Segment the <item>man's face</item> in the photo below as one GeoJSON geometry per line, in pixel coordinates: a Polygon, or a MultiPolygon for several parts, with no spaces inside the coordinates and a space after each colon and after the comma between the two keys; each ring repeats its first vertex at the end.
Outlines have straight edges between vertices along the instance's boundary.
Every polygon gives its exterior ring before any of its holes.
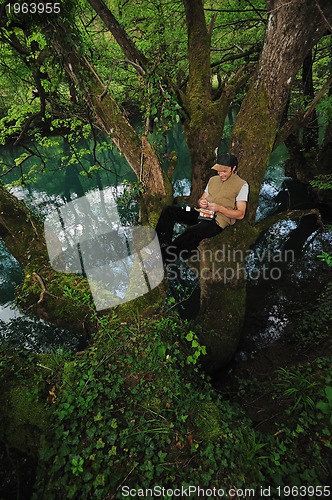
{"type": "Polygon", "coordinates": [[[226,166],[220,166],[220,170],[218,170],[218,174],[220,179],[224,182],[225,181],[232,175],[233,171],[234,168],[226,166]]]}

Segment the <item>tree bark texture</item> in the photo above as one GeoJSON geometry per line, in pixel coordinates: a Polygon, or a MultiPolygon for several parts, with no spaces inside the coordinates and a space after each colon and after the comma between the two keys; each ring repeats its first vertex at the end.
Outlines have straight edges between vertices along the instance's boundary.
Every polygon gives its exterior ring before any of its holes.
{"type": "Polygon", "coordinates": [[[206,25],[202,0],[184,0],[184,4],[188,37],[188,50],[189,76],[186,94],[186,108],[187,118],[184,123],[186,140],[190,153],[192,165],[192,180],[191,199],[194,204],[201,195],[208,177],[205,167],[213,162],[213,152],[218,143],[218,137],[222,130],[219,127],[219,123],[223,128],[223,124],[217,115],[213,108],[211,97],[210,68],[210,39],[206,25]]]}
{"type": "Polygon", "coordinates": [[[201,301],[198,322],[200,326],[198,332],[201,343],[207,346],[207,357],[206,370],[211,373],[230,363],[236,352],[240,338],[243,325],[246,306],[246,259],[249,248],[256,240],[259,234],[259,229],[246,223],[240,223],[228,228],[216,237],[203,241],[200,245],[200,253],[201,257],[199,269],[201,290],[201,301]]]}
{"type": "Polygon", "coordinates": [[[47,251],[43,235],[43,226],[40,220],[18,199],[4,188],[0,187],[0,236],[3,240],[7,248],[23,267],[33,258],[47,259],[47,251]]]}
{"type": "Polygon", "coordinates": [[[264,43],[260,58],[256,77],[252,83],[242,105],[235,124],[230,142],[231,150],[239,159],[241,176],[250,182],[250,200],[248,214],[250,222],[254,222],[260,189],[274,144],[293,81],[307,54],[327,29],[326,22],[332,20],[332,3],[327,0],[295,0],[288,2],[281,0],[273,0],[268,2],[269,16],[264,43]]]}

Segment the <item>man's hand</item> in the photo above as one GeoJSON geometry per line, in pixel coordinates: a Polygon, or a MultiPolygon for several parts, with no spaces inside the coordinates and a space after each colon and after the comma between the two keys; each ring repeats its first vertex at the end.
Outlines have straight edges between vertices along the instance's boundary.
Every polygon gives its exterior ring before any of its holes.
{"type": "Polygon", "coordinates": [[[206,208],[208,207],[208,203],[206,199],[202,198],[200,198],[198,202],[199,206],[202,208],[206,208]]]}
{"type": "Polygon", "coordinates": [[[219,211],[219,205],[215,203],[211,202],[207,204],[207,208],[212,211],[215,212],[219,211]]]}
{"type": "Polygon", "coordinates": [[[214,212],[218,212],[226,216],[226,217],[233,218],[237,220],[241,220],[244,218],[246,210],[247,202],[245,201],[238,201],[236,204],[236,208],[234,209],[229,209],[221,205],[215,204],[217,203],[208,203],[208,209],[214,211],[214,212]]]}

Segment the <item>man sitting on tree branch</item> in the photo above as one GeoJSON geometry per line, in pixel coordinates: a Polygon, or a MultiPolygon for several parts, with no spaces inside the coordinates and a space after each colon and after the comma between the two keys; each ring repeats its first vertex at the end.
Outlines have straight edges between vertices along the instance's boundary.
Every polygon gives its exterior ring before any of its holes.
{"type": "Polygon", "coordinates": [[[196,250],[200,242],[206,238],[210,238],[219,234],[228,226],[245,217],[249,188],[248,183],[237,175],[236,169],[238,162],[236,157],[231,154],[218,154],[216,164],[211,168],[219,173],[210,179],[204,192],[198,202],[199,208],[182,207],[170,205],[164,208],[156,226],[156,230],[161,248],[164,263],[175,262],[179,256],[185,260],[196,250]],[[189,227],[180,235],[172,241],[173,231],[175,223],[187,224],[189,227]]]}

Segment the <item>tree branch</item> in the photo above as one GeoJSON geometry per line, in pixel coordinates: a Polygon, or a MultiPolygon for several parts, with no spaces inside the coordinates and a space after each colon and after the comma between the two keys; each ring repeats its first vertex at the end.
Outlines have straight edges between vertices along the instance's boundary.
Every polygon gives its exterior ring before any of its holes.
{"type": "Polygon", "coordinates": [[[260,232],[264,231],[269,228],[273,225],[280,221],[287,219],[301,219],[306,216],[311,215],[316,215],[318,224],[323,228],[323,224],[321,220],[321,216],[319,210],[315,209],[311,209],[307,210],[291,210],[272,215],[254,225],[260,232]]]}
{"type": "MultiPolygon", "coordinates": [[[[102,0],[88,0],[93,9],[95,10],[104,23],[107,28],[112,34],[124,53],[127,59],[122,61],[132,65],[136,69],[138,73],[144,76],[146,73],[149,61],[146,57],[137,47],[120,24],[115,17],[102,0]]],[[[187,111],[188,108],[188,101],[185,95],[175,84],[175,83],[166,78],[168,85],[173,88],[178,97],[180,103],[184,106],[187,111]]],[[[105,97],[110,81],[111,75],[109,81],[103,93],[101,94],[100,98],[105,97]]]]}
{"type": "Polygon", "coordinates": [[[46,104],[46,98],[44,89],[41,83],[40,70],[38,67],[33,73],[33,74],[38,92],[38,96],[40,100],[40,110],[37,112],[30,115],[25,122],[19,136],[16,140],[14,144],[15,146],[19,144],[26,133],[30,127],[30,126],[35,119],[45,116],[46,104]]]}
{"type": "Polygon", "coordinates": [[[108,91],[109,86],[111,82],[114,69],[115,65],[121,63],[125,63],[133,66],[140,74],[145,75],[145,71],[139,64],[129,60],[125,59],[118,59],[114,61],[113,61],[110,73],[107,84],[106,84],[104,92],[99,96],[100,100],[104,98],[108,91]]]}
{"type": "Polygon", "coordinates": [[[89,3],[102,20],[107,28],[112,34],[121,48],[128,60],[137,64],[136,68],[140,74],[144,74],[142,71],[146,69],[148,61],[144,54],[140,51],[124,30],[115,17],[102,0],[88,0],[89,3]]]}
{"type": "Polygon", "coordinates": [[[300,112],[291,120],[287,121],[282,127],[279,131],[274,144],[273,149],[274,149],[281,144],[296,130],[301,126],[303,126],[309,121],[312,114],[316,106],[319,101],[324,95],[330,86],[332,82],[332,76],[330,76],[321,89],[315,97],[307,109],[300,112]]]}
{"type": "Polygon", "coordinates": [[[259,53],[261,47],[262,46],[256,45],[246,51],[243,51],[242,53],[230,55],[223,58],[217,61],[212,63],[211,66],[212,68],[220,65],[225,63],[226,62],[231,62],[242,58],[246,60],[248,60],[249,56],[255,52],[259,53]]]}
{"type": "Polygon", "coordinates": [[[242,66],[230,80],[225,87],[220,89],[220,95],[217,94],[215,97],[215,102],[221,101],[225,97],[230,100],[232,100],[236,94],[243,86],[249,79],[252,75],[256,67],[257,66],[253,64],[242,66]]]}
{"type": "Polygon", "coordinates": [[[332,27],[328,20],[319,4],[316,0],[315,3],[317,8],[321,14],[323,18],[324,22],[326,25],[329,31],[332,33],[332,27]]]}

